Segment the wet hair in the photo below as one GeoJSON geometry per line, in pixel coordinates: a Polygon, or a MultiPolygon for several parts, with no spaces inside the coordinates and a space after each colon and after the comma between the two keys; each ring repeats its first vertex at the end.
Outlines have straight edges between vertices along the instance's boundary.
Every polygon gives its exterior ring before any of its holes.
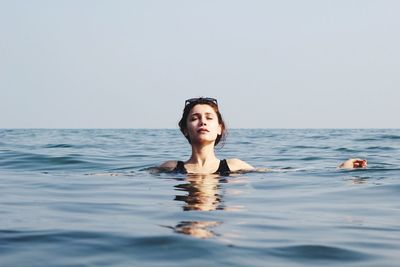
{"type": "Polygon", "coordinates": [[[221,146],[222,148],[224,144],[226,139],[227,131],[225,124],[225,123],[219,110],[218,106],[215,102],[211,101],[206,98],[199,98],[195,101],[191,102],[186,105],[183,111],[183,115],[178,124],[180,129],[180,130],[185,137],[191,145],[191,141],[188,135],[186,134],[185,133],[187,129],[187,120],[190,112],[194,106],[201,104],[203,104],[211,106],[215,112],[218,118],[218,122],[221,126],[221,135],[218,135],[215,142],[214,146],[218,145],[221,141],[221,146]]]}

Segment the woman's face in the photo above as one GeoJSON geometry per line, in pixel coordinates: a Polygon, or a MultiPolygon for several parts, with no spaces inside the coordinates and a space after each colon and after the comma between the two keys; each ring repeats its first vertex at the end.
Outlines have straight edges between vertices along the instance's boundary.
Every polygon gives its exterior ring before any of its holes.
{"type": "Polygon", "coordinates": [[[192,144],[203,144],[215,142],[216,138],[221,135],[222,129],[219,123],[217,114],[211,106],[206,104],[199,104],[195,105],[189,113],[187,120],[187,134],[192,144]]]}

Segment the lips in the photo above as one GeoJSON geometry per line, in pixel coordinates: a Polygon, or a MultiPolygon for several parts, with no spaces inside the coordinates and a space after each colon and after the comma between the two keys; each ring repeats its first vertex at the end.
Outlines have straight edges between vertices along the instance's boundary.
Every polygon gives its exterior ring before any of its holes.
{"type": "Polygon", "coordinates": [[[198,133],[205,132],[209,132],[209,130],[205,128],[201,128],[197,130],[198,133]]]}

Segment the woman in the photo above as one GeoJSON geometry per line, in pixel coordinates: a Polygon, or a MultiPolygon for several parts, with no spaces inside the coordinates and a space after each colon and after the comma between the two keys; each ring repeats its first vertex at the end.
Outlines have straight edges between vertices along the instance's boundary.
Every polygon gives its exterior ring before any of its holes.
{"type": "MultiPolygon", "coordinates": [[[[247,171],[255,171],[256,169],[249,164],[237,158],[224,160],[220,160],[216,157],[214,149],[217,144],[225,138],[226,130],[225,123],[219,110],[217,100],[213,98],[203,97],[198,98],[192,98],[185,101],[185,105],[182,117],[179,122],[179,126],[181,131],[191,145],[192,151],[191,157],[186,162],[180,161],[168,161],[162,164],[160,168],[168,171],[172,171],[180,173],[207,174],[211,174],[228,175],[232,172],[247,171]]],[[[366,167],[366,161],[359,159],[350,159],[338,166],[341,168],[351,168],[366,167]]]]}

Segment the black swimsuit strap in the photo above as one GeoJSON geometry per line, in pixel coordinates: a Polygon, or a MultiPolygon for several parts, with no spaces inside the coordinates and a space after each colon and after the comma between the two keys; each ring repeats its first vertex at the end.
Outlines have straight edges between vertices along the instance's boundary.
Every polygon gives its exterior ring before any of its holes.
{"type": "Polygon", "coordinates": [[[215,173],[225,176],[229,175],[230,173],[230,169],[227,163],[226,159],[222,159],[224,160],[220,160],[220,163],[218,169],[215,173]]]}
{"type": "Polygon", "coordinates": [[[185,167],[184,166],[184,162],[182,161],[178,161],[176,166],[173,171],[173,172],[180,173],[187,173],[187,171],[185,167]]]}

